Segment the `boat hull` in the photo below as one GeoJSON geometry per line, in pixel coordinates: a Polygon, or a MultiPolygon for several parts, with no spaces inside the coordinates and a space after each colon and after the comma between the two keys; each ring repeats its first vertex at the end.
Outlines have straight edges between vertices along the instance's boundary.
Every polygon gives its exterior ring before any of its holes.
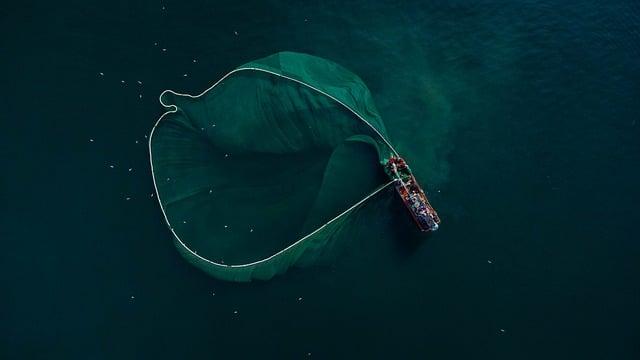
{"type": "Polygon", "coordinates": [[[390,157],[385,164],[385,170],[394,181],[395,189],[420,230],[424,232],[428,232],[437,230],[440,223],[440,219],[436,211],[430,204],[424,191],[415,178],[407,165],[402,158],[396,157],[390,157]]]}

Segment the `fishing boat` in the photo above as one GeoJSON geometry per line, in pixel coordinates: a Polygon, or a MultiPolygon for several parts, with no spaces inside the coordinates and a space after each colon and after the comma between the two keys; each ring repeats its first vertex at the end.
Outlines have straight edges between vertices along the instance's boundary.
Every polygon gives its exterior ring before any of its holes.
{"type": "Polygon", "coordinates": [[[394,183],[396,191],[413,218],[418,227],[421,231],[428,232],[434,231],[438,229],[440,223],[440,219],[435,210],[429,202],[425,193],[416,180],[410,169],[402,157],[394,156],[390,156],[384,164],[386,173],[390,176],[394,183]]]}

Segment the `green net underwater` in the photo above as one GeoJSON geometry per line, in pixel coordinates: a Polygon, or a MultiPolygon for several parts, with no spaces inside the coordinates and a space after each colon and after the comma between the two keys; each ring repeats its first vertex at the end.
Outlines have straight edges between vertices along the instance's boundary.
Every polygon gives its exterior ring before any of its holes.
{"type": "Polygon", "coordinates": [[[355,210],[391,184],[380,165],[383,160],[396,152],[388,141],[385,127],[368,89],[359,77],[331,61],[300,53],[282,52],[243,65],[230,72],[200,95],[195,96],[166,91],[161,94],[160,103],[169,110],[156,122],[149,138],[150,161],[157,197],[179,252],[191,263],[216,278],[233,281],[266,280],[292,267],[310,265],[331,251],[332,243],[340,240],[341,230],[355,210]]]}

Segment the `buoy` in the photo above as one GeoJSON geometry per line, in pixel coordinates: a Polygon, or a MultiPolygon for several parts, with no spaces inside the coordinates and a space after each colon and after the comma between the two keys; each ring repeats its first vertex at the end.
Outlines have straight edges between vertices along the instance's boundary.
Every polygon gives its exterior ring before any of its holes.
{"type": "Polygon", "coordinates": [[[104,73],[102,72],[99,73],[100,76],[104,76],[104,73]]]}
{"type": "Polygon", "coordinates": [[[94,139],[89,139],[90,142],[94,142],[94,139]]]}
{"type": "Polygon", "coordinates": [[[238,36],[238,32],[236,31],[234,31],[234,33],[237,37],[238,36]]]}

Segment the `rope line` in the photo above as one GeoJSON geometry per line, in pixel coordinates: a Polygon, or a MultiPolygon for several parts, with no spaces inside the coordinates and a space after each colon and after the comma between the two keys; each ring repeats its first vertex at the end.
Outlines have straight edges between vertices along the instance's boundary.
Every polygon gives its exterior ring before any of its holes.
{"type": "Polygon", "coordinates": [[[263,69],[250,67],[238,68],[228,73],[211,86],[198,95],[194,96],[189,94],[178,93],[171,90],[165,90],[160,94],[159,99],[160,104],[168,109],[155,123],[150,133],[148,142],[150,163],[154,188],[157,200],[159,204],[165,220],[171,232],[177,240],[180,245],[193,256],[212,265],[225,268],[241,268],[253,266],[266,262],[298,245],[327,226],[348,213],[395,182],[393,180],[383,185],[347,209],[312,232],[279,251],[268,257],[250,263],[233,265],[217,263],[198,254],[187,246],[180,238],[172,227],[160,198],[157,186],[153,163],[152,144],[153,135],[157,127],[163,118],[169,114],[176,113],[179,108],[175,105],[165,104],[162,100],[164,93],[171,93],[176,95],[189,97],[195,99],[200,97],[215,87],[228,77],[236,72],[249,70],[254,71],[259,71],[267,73],[293,81],[312,89],[330,98],[338,103],[354,114],[362,121],[374,130],[392,151],[397,155],[396,151],[388,141],[378,130],[355,111],[339,100],[323,91],[301,81],[287,76],[263,69]]]}

